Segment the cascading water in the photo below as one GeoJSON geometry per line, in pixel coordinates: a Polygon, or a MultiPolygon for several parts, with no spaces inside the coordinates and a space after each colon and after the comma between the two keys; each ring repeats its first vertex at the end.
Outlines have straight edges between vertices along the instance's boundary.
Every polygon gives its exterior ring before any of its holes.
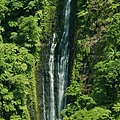
{"type": "Polygon", "coordinates": [[[55,34],[53,34],[53,42],[52,43],[50,53],[51,51],[49,61],[49,67],[50,81],[50,120],[55,120],[55,103],[54,90],[54,53],[56,45],[54,42],[55,36],[55,34]]]}
{"type": "Polygon", "coordinates": [[[44,89],[45,84],[44,79],[42,83],[43,89],[43,94],[42,92],[43,96],[43,119],[46,120],[46,110],[45,107],[46,109],[45,102],[45,87],[44,89]]]}
{"type": "Polygon", "coordinates": [[[68,68],[69,52],[68,46],[69,42],[69,28],[70,12],[70,6],[71,0],[68,0],[65,7],[65,16],[64,25],[64,29],[61,41],[60,42],[59,49],[58,62],[59,60],[58,65],[58,75],[59,87],[58,98],[59,102],[58,105],[58,118],[59,120],[61,119],[60,116],[60,112],[64,107],[65,109],[66,103],[66,99],[64,98],[64,94],[67,86],[68,78],[68,68]]]}
{"type": "Polygon", "coordinates": [[[52,43],[50,47],[50,51],[48,67],[49,72],[45,71],[44,72],[44,73],[46,76],[43,81],[43,118],[41,119],[48,120],[61,120],[60,114],[61,110],[65,108],[66,106],[66,99],[64,96],[66,89],[68,81],[68,73],[69,55],[69,29],[70,15],[70,11],[71,7],[70,6],[71,0],[67,0],[66,5],[65,3],[64,23],[64,27],[62,37],[58,43],[55,42],[56,37],[54,33],[52,43]],[[56,59],[55,53],[57,53],[57,57],[56,59]],[[55,63],[55,58],[57,62],[57,64],[55,64],[55,63]],[[55,72],[56,65],[57,67],[56,71],[55,72]],[[57,50],[56,48],[57,45],[57,50]]]}

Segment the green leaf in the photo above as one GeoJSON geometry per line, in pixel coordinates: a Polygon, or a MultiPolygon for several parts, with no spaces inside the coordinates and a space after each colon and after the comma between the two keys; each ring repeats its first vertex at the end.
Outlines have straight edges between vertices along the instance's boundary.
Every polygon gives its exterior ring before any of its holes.
{"type": "Polygon", "coordinates": [[[4,94],[8,93],[8,89],[7,88],[3,88],[0,92],[3,96],[4,94]]]}
{"type": "Polygon", "coordinates": [[[120,112],[120,103],[119,102],[115,104],[114,104],[112,108],[113,108],[115,112],[120,112]]]}
{"type": "Polygon", "coordinates": [[[88,15],[88,11],[83,10],[78,13],[78,17],[81,17],[86,15],[87,13],[88,15]]]}
{"type": "Polygon", "coordinates": [[[25,71],[27,70],[27,64],[23,63],[21,66],[22,70],[25,71]]]}
{"type": "Polygon", "coordinates": [[[10,118],[10,120],[21,120],[23,119],[19,116],[21,115],[12,115],[10,118]]]}
{"type": "Polygon", "coordinates": [[[9,100],[10,102],[13,98],[13,94],[14,93],[10,92],[5,95],[3,97],[4,100],[9,100]]]}
{"type": "Polygon", "coordinates": [[[17,40],[18,34],[17,32],[11,32],[11,34],[10,39],[17,40]]]}

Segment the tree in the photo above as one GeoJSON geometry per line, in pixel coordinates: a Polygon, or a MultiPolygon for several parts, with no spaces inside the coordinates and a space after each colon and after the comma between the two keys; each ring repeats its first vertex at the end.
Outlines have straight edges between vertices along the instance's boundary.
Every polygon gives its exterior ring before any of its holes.
{"type": "MultiPolygon", "coordinates": [[[[25,17],[21,16],[23,17],[19,18],[18,22],[16,27],[18,27],[18,31],[16,32],[11,32],[11,36],[10,39],[11,39],[16,43],[21,46],[26,47],[31,53],[35,53],[35,52],[37,48],[36,48],[39,42],[39,41],[41,30],[38,26],[37,21],[33,16],[25,17]]],[[[12,23],[10,21],[9,25],[12,27],[12,23]]]]}
{"type": "Polygon", "coordinates": [[[0,42],[3,41],[2,34],[3,31],[4,33],[4,28],[5,27],[1,26],[1,22],[5,19],[5,12],[7,11],[7,7],[5,5],[5,0],[1,0],[0,3],[0,42]]]}
{"type": "Polygon", "coordinates": [[[26,102],[27,102],[26,96],[28,95],[30,86],[30,82],[28,76],[30,77],[30,73],[32,70],[33,66],[35,66],[35,59],[33,55],[29,53],[28,54],[28,50],[22,47],[21,48],[16,46],[15,44],[7,44],[0,43],[0,90],[0,109],[1,113],[0,114],[0,118],[9,119],[13,120],[11,119],[15,118],[12,116],[19,116],[19,119],[23,119],[28,120],[30,119],[29,113],[28,111],[26,102]]]}

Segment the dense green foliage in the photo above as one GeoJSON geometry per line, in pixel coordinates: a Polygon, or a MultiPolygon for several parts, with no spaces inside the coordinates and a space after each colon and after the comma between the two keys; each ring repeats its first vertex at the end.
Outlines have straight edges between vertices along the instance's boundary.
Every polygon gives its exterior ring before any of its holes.
{"type": "Polygon", "coordinates": [[[0,3],[0,120],[25,120],[34,119],[38,120],[39,118],[38,113],[38,109],[36,91],[36,80],[35,76],[36,66],[38,62],[40,47],[39,49],[40,43],[41,38],[42,40],[42,22],[43,16],[42,14],[44,1],[42,0],[32,0],[34,1],[28,0],[23,1],[19,0],[1,0],[0,3]]]}
{"type": "MultiPolygon", "coordinates": [[[[42,43],[48,42],[53,34],[53,29],[55,29],[55,24],[57,17],[55,18],[56,14],[57,0],[1,0],[0,3],[0,120],[39,120],[40,118],[41,107],[40,98],[42,87],[40,83],[36,83],[38,79],[36,74],[39,67],[38,62],[39,64],[41,58],[38,56],[41,54],[40,49],[41,51],[45,48],[44,47],[42,43]],[[38,90],[38,92],[35,91],[38,90]]],[[[42,61],[41,62],[41,67],[42,65],[42,61]]]]}
{"type": "Polygon", "coordinates": [[[72,76],[70,85],[67,89],[66,95],[68,98],[68,103],[66,109],[62,110],[61,114],[64,120],[120,120],[120,63],[120,8],[120,2],[116,0],[104,0],[106,1],[98,0],[87,0],[83,1],[77,0],[77,21],[76,26],[77,24],[76,41],[76,46],[74,58],[74,63],[72,71],[72,76]]]}
{"type": "MultiPolygon", "coordinates": [[[[70,85],[67,89],[66,95],[69,101],[65,109],[61,113],[64,120],[120,120],[120,52],[120,4],[119,0],[77,0],[77,5],[76,9],[77,13],[76,26],[76,32],[74,37],[75,39],[74,63],[73,64],[71,81],[70,85]]],[[[61,12],[64,0],[59,1],[55,0],[1,0],[0,3],[0,120],[39,120],[40,116],[39,115],[37,98],[36,89],[36,81],[35,74],[36,68],[39,58],[40,47],[42,43],[47,43],[50,39],[53,33],[56,29],[56,25],[60,25],[57,32],[59,32],[61,28],[62,24],[63,20],[58,20],[63,11],[61,12]],[[58,21],[58,24],[55,22],[58,21]]],[[[44,60],[40,63],[44,62],[44,60]]],[[[72,22],[72,16],[71,19],[72,22]]]]}
{"type": "Polygon", "coordinates": [[[18,47],[14,44],[2,44],[1,42],[0,47],[0,86],[0,97],[1,95],[0,101],[1,99],[0,105],[1,113],[0,111],[0,116],[5,119],[15,119],[14,117],[18,117],[16,119],[29,119],[28,113],[26,105],[26,95],[28,94],[29,90],[29,81],[28,79],[29,73],[34,65],[35,64],[34,57],[30,54],[28,53],[27,49],[21,47],[21,48],[18,47]]]}

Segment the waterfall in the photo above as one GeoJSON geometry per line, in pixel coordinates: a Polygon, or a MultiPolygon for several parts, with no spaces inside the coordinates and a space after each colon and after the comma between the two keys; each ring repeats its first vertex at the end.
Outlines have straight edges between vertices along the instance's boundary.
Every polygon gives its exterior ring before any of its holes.
{"type": "Polygon", "coordinates": [[[43,119],[46,120],[46,110],[45,107],[46,109],[45,102],[45,90],[44,86],[46,85],[44,85],[45,83],[43,79],[42,85],[43,89],[42,93],[43,91],[42,95],[43,93],[43,119]]]}
{"type": "Polygon", "coordinates": [[[60,116],[60,112],[64,107],[65,109],[66,103],[66,98],[64,98],[64,94],[67,86],[68,80],[68,68],[69,52],[68,48],[69,40],[69,28],[70,12],[70,4],[71,0],[68,0],[65,6],[65,14],[64,25],[64,29],[61,41],[60,42],[59,48],[58,65],[58,79],[59,83],[58,102],[59,100],[58,105],[58,119],[61,120],[60,116]]]}
{"type": "Polygon", "coordinates": [[[50,51],[49,65],[49,69],[50,79],[50,120],[55,120],[55,103],[54,90],[54,53],[56,45],[54,42],[55,38],[55,34],[53,34],[53,40],[50,51]]]}
{"type": "Polygon", "coordinates": [[[65,3],[64,23],[64,27],[62,36],[60,40],[56,43],[55,39],[57,39],[55,34],[53,34],[52,42],[50,45],[50,53],[49,58],[44,59],[47,60],[48,60],[48,64],[45,64],[45,68],[43,68],[44,70],[43,74],[44,78],[42,83],[43,87],[43,120],[61,120],[60,114],[61,110],[65,108],[66,106],[66,99],[64,96],[67,87],[68,79],[68,73],[69,55],[69,31],[70,13],[70,6],[71,0],[67,0],[66,5],[65,3]],[[55,58],[57,62],[55,64],[55,58]],[[57,55],[54,54],[57,53],[57,55]],[[56,48],[57,45],[57,50],[56,48]]]}

